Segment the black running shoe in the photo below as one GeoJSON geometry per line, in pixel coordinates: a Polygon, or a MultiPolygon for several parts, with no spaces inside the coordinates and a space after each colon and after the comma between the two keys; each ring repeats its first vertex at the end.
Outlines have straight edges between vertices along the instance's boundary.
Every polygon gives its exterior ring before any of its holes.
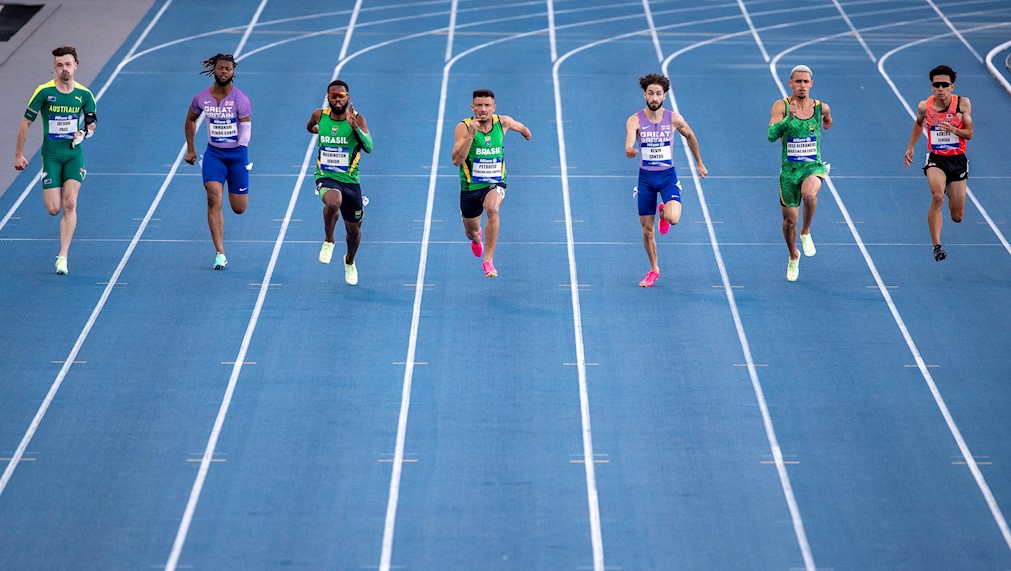
{"type": "Polygon", "coordinates": [[[933,250],[935,261],[939,262],[946,259],[946,252],[939,243],[938,245],[934,245],[933,250]]]}

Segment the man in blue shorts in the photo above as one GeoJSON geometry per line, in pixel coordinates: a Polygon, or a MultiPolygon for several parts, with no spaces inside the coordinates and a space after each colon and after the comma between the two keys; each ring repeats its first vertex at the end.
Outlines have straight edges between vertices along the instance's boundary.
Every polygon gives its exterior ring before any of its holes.
{"type": "Polygon", "coordinates": [[[224,185],[227,181],[230,206],[237,215],[245,211],[248,200],[250,163],[247,150],[251,135],[251,107],[249,99],[233,84],[236,63],[232,55],[219,53],[203,62],[204,70],[201,74],[214,77],[215,84],[193,97],[185,122],[185,132],[187,151],[184,160],[189,164],[195,164],[197,156],[193,146],[197,120],[203,112],[207,119],[208,144],[201,164],[204,187],[207,195],[208,223],[216,253],[213,269],[222,271],[228,263],[224,253],[222,199],[224,185]]]}
{"type": "Polygon", "coordinates": [[[660,212],[660,234],[666,234],[672,224],[677,224],[681,214],[681,186],[677,176],[673,158],[674,131],[679,132],[684,138],[694,158],[699,176],[705,178],[707,170],[702,161],[697,140],[692,130],[681,115],[663,108],[663,103],[671,85],[669,79],[660,74],[649,74],[639,79],[647,106],[627,119],[625,149],[627,158],[633,158],[642,150],[636,195],[644,245],[651,268],[639,285],[643,287],[652,287],[660,276],[654,231],[655,213],[660,212]],[[638,151],[634,146],[637,141],[639,145],[638,151]],[[661,203],[657,207],[658,196],[661,203]]]}

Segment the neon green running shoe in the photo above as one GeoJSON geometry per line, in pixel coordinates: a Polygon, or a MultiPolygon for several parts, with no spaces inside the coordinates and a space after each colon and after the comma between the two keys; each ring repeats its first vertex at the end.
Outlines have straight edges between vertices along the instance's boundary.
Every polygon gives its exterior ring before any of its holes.
{"type": "Polygon", "coordinates": [[[222,253],[216,253],[213,269],[216,270],[222,270],[226,267],[228,262],[226,256],[222,253]]]}
{"type": "Polygon", "coordinates": [[[355,263],[349,264],[346,263],[346,256],[344,257],[345,275],[345,280],[348,285],[354,286],[358,284],[358,275],[355,263]]]}
{"type": "Polygon", "coordinates": [[[324,241],[321,248],[319,255],[319,261],[324,264],[329,264],[332,258],[332,254],[336,243],[324,241]]]}
{"type": "Polygon", "coordinates": [[[67,275],[69,272],[68,268],[67,259],[65,256],[57,256],[55,264],[56,272],[59,275],[67,275]]]}
{"type": "Polygon", "coordinates": [[[798,259],[790,259],[788,263],[787,271],[786,276],[788,281],[793,282],[797,280],[799,276],[799,252],[797,252],[798,259]]]}
{"type": "Polygon", "coordinates": [[[800,239],[804,255],[808,257],[813,257],[816,253],[816,249],[811,236],[809,232],[808,234],[800,234],[800,239]]]}

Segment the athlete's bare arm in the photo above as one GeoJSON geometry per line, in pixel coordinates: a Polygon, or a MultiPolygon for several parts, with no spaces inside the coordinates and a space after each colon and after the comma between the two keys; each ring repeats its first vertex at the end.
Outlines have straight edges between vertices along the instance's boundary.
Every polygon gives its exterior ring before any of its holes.
{"type": "Polygon", "coordinates": [[[318,134],[318,125],[320,121],[322,113],[322,109],[317,109],[311,114],[310,118],[307,123],[306,128],[308,132],[314,134],[318,134]]]}
{"type": "Polygon", "coordinates": [[[672,124],[685,139],[689,149],[691,152],[695,161],[697,170],[701,178],[705,178],[708,172],[702,161],[698,142],[696,136],[691,128],[680,114],[674,113],[672,116],[672,124]]]}
{"type": "Polygon", "coordinates": [[[510,130],[514,130],[518,132],[527,140],[531,140],[532,134],[530,130],[522,123],[509,116],[500,115],[499,119],[504,131],[510,130]]]}
{"type": "Polygon", "coordinates": [[[28,160],[23,156],[24,147],[27,137],[28,130],[32,122],[26,118],[22,117],[18,130],[16,142],[14,161],[14,168],[19,171],[24,170],[28,165],[28,160]]]}
{"type": "Polygon", "coordinates": [[[194,140],[197,127],[196,122],[201,114],[194,112],[192,108],[188,108],[187,115],[184,127],[187,149],[187,151],[184,157],[184,161],[191,165],[195,164],[196,160],[196,153],[194,145],[194,140]]]}
{"type": "Polygon", "coordinates": [[[923,131],[926,114],[926,99],[919,102],[916,116],[912,130],[911,136],[905,153],[903,157],[904,167],[907,168],[912,164],[915,146],[923,131]]]}
{"type": "Polygon", "coordinates": [[[454,131],[455,140],[452,152],[452,161],[455,166],[459,166],[466,161],[474,137],[477,131],[477,122],[473,120],[468,124],[462,122],[457,125],[454,131]]]}
{"type": "Polygon", "coordinates": [[[830,108],[827,103],[822,102],[822,127],[827,130],[832,127],[833,121],[831,115],[830,108]]]}
{"type": "Polygon", "coordinates": [[[637,155],[638,151],[634,146],[639,127],[639,123],[638,114],[632,114],[626,122],[626,130],[625,151],[627,158],[633,158],[637,155]]]}

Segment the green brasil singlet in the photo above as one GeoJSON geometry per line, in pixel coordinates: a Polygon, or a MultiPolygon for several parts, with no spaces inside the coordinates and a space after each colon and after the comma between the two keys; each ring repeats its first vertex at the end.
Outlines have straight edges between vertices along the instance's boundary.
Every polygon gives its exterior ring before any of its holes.
{"type": "Polygon", "coordinates": [[[798,207],[801,201],[801,188],[804,180],[813,175],[823,177],[827,174],[827,168],[821,159],[820,147],[822,116],[822,102],[815,100],[814,112],[810,118],[804,119],[789,116],[789,99],[783,99],[786,110],[780,133],[782,141],[782,167],[780,175],[780,196],[781,204],[788,207],[798,207]]]}
{"type": "Polygon", "coordinates": [[[96,113],[96,101],[91,91],[87,87],[76,83],[71,93],[61,93],[55,84],[55,79],[37,87],[30,100],[24,115],[29,121],[33,121],[41,114],[44,120],[43,124],[44,136],[41,149],[43,154],[82,155],[81,147],[72,149],[70,145],[77,131],[84,128],[83,114],[89,112],[96,113]]]}
{"type": "MultiPolygon", "coordinates": [[[[461,191],[481,190],[492,185],[498,185],[505,186],[506,176],[503,147],[504,133],[498,114],[492,114],[492,128],[487,134],[477,131],[474,137],[469,150],[467,159],[460,166],[461,191]]],[[[463,119],[464,124],[469,126],[473,118],[463,119]]]]}
{"type": "Polygon", "coordinates": [[[326,108],[322,110],[318,128],[318,139],[317,168],[314,175],[316,179],[323,178],[330,178],[345,183],[359,184],[360,180],[358,165],[361,153],[361,145],[354,131],[346,120],[336,120],[330,117],[330,108],[326,108]]]}

